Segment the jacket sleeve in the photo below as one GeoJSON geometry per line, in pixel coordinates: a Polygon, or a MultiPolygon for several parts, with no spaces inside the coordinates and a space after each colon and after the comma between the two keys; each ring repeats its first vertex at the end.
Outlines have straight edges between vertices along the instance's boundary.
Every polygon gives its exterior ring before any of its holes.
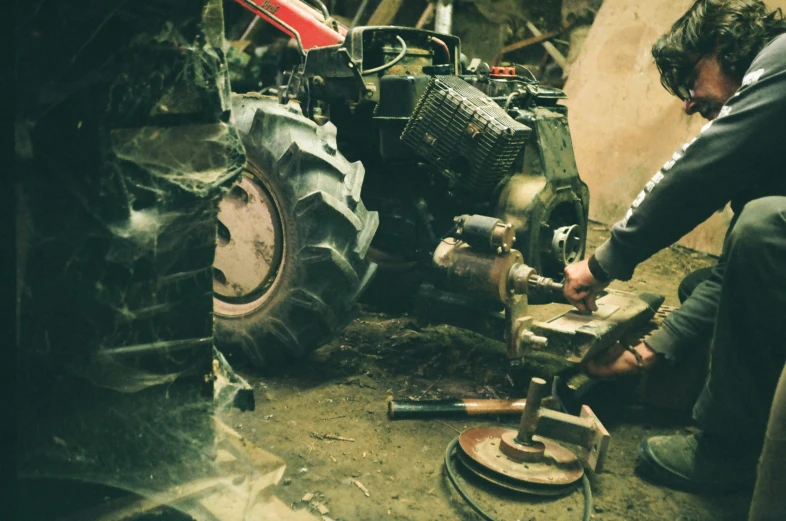
{"type": "Polygon", "coordinates": [[[739,89],[722,108],[718,117],[704,126],[697,137],[682,147],[653,177],[635,199],[623,220],[614,225],[609,239],[593,253],[602,269],[613,279],[629,280],[638,264],[665,247],[671,245],[715,212],[723,208],[731,199],[749,191],[761,181],[763,176],[771,175],[771,168],[759,167],[765,157],[770,160],[780,147],[786,119],[786,37],[779,37],[754,60],[739,89]]]}
{"type": "Polygon", "coordinates": [[[668,315],[660,328],[644,339],[644,343],[656,352],[661,354],[673,364],[677,362],[688,352],[697,345],[709,341],[713,333],[720,296],[721,285],[725,268],[725,259],[721,259],[713,268],[709,278],[697,286],[681,306],[668,315]]]}

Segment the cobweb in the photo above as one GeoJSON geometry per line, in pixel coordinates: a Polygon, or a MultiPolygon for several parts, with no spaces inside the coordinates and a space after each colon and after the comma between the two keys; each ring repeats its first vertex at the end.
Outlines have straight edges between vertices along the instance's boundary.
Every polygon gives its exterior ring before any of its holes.
{"type": "MultiPolygon", "coordinates": [[[[253,410],[253,396],[247,383],[233,372],[212,342],[212,273],[218,202],[240,173],[245,160],[243,147],[231,121],[220,0],[153,0],[142,2],[76,1],[57,4],[38,2],[21,3],[16,33],[19,103],[16,109],[17,195],[17,358],[16,362],[17,474],[21,480],[74,480],[132,491],[150,504],[168,504],[201,520],[251,520],[262,490],[282,477],[284,462],[251,446],[216,418],[230,405],[253,410]]],[[[58,505],[76,502],[76,498],[28,497],[22,519],[56,519],[64,516],[58,505]]]]}

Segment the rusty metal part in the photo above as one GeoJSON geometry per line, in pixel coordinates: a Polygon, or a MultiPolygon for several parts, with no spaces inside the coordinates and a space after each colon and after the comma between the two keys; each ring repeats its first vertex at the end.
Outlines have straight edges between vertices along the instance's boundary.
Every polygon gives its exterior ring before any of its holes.
{"type": "Polygon", "coordinates": [[[259,180],[249,172],[245,172],[241,179],[225,196],[219,204],[217,244],[214,263],[214,291],[217,297],[216,305],[224,315],[241,315],[251,311],[259,306],[278,275],[285,247],[281,220],[276,202],[259,180]]]}
{"type": "MultiPolygon", "coordinates": [[[[610,441],[610,435],[591,409],[585,405],[580,409],[580,415],[576,416],[541,407],[536,433],[539,436],[578,446],[582,460],[595,472],[602,472],[610,441]]],[[[392,401],[388,404],[389,419],[414,419],[421,418],[514,415],[520,415],[526,404],[526,400],[496,400],[467,399],[454,401],[448,400],[392,401]]]]}
{"type": "Polygon", "coordinates": [[[558,262],[567,266],[575,262],[581,253],[581,228],[576,224],[561,227],[554,231],[551,244],[552,254],[558,262]]]}
{"type": "Polygon", "coordinates": [[[555,282],[553,279],[538,275],[534,268],[526,264],[521,264],[513,267],[510,272],[509,279],[510,286],[513,291],[520,294],[524,293],[528,294],[532,291],[547,297],[550,301],[567,303],[563,294],[563,284],[555,282]]]}
{"type": "Polygon", "coordinates": [[[534,268],[526,264],[518,264],[512,268],[509,274],[509,284],[513,291],[520,294],[528,294],[530,287],[530,282],[529,284],[530,277],[537,275],[534,268]]]}
{"type": "Polygon", "coordinates": [[[547,497],[556,497],[565,495],[576,489],[578,483],[574,483],[559,486],[553,485],[541,485],[522,482],[489,472],[483,467],[467,456],[460,450],[456,450],[457,459],[463,464],[464,468],[468,470],[478,477],[507,490],[526,494],[537,495],[547,497]]]}
{"type": "Polygon", "coordinates": [[[446,288],[474,296],[503,302],[507,301],[510,293],[508,286],[508,276],[511,269],[515,264],[520,264],[523,260],[520,253],[514,250],[498,255],[493,255],[472,249],[468,244],[460,242],[452,238],[447,238],[440,243],[436,249],[433,257],[434,265],[441,271],[443,280],[446,288]]]}
{"type": "Polygon", "coordinates": [[[540,416],[541,402],[547,385],[544,379],[535,377],[531,379],[525,404],[520,421],[518,435],[516,439],[518,443],[528,444],[532,442],[532,437],[535,433],[540,416]]]}
{"type": "Polygon", "coordinates": [[[544,456],[545,446],[542,442],[531,440],[525,444],[518,440],[519,433],[513,431],[509,431],[502,434],[500,441],[500,451],[511,459],[521,462],[535,462],[542,461],[544,456]]]}
{"type": "Polygon", "coordinates": [[[609,289],[607,294],[597,300],[598,310],[590,314],[584,314],[576,310],[571,310],[545,322],[537,322],[532,325],[532,332],[549,338],[549,350],[555,354],[563,355],[570,361],[578,364],[593,358],[646,324],[654,317],[664,298],[661,296],[645,293],[638,295],[609,289]]]}
{"type": "Polygon", "coordinates": [[[457,227],[456,236],[473,247],[487,251],[495,251],[509,252],[515,240],[515,231],[512,225],[497,218],[480,215],[463,215],[453,219],[457,227]]]}
{"type": "Polygon", "coordinates": [[[522,462],[511,459],[501,452],[500,443],[504,435],[517,436],[517,431],[498,427],[489,427],[465,430],[459,437],[459,446],[463,453],[493,475],[529,484],[563,486],[577,482],[584,475],[584,470],[578,459],[572,452],[553,441],[540,436],[534,436],[533,441],[543,444],[544,450],[539,461],[522,462]]]}
{"type": "MultiPolygon", "coordinates": [[[[585,373],[574,369],[568,374],[556,377],[553,383],[552,396],[558,396],[563,405],[563,409],[567,411],[578,410],[583,396],[602,381],[592,378],[585,373]]],[[[646,340],[647,337],[660,327],[664,319],[676,308],[671,306],[660,305],[650,320],[633,328],[627,328],[623,333],[614,333],[615,342],[627,346],[634,346],[646,340]]],[[[603,349],[611,346],[608,340],[603,340],[601,346],[591,347],[584,356],[582,360],[588,360],[603,353],[603,349]]],[[[649,374],[645,374],[645,379],[649,377],[649,374]]],[[[587,334],[583,331],[579,335],[587,334]]]]}

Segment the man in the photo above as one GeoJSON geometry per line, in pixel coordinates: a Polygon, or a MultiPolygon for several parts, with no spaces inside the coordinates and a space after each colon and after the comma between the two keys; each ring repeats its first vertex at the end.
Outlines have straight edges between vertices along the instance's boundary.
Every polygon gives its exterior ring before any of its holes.
{"type": "Polygon", "coordinates": [[[698,285],[679,310],[672,313],[657,332],[636,347],[610,352],[605,358],[588,363],[587,372],[598,377],[611,377],[639,372],[657,363],[676,363],[692,348],[711,337],[711,365],[709,378],[694,408],[694,417],[702,431],[695,435],[654,437],[642,442],[639,460],[667,485],[697,489],[734,489],[753,480],[776,383],[786,360],[786,158],[782,153],[786,140],[786,23],[780,10],[770,13],[760,0],[698,0],[651,49],[666,89],[683,100],[687,114],[699,113],[709,121],[694,140],[683,146],[644,187],[623,219],[614,226],[609,239],[586,260],[565,268],[565,297],[580,310],[596,310],[595,297],[614,279],[629,280],[638,264],[674,242],[729,202],[735,215],[725,239],[723,252],[709,279],[698,285]]]}

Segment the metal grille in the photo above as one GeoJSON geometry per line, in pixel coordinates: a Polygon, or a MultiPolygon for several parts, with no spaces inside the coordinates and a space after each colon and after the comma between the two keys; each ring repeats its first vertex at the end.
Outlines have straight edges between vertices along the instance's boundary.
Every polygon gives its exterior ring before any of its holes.
{"type": "Polygon", "coordinates": [[[403,133],[401,138],[426,160],[445,171],[455,180],[463,192],[481,197],[487,196],[496,185],[509,171],[515,159],[529,138],[531,129],[515,120],[485,94],[456,76],[435,76],[430,81],[403,133]]]}

